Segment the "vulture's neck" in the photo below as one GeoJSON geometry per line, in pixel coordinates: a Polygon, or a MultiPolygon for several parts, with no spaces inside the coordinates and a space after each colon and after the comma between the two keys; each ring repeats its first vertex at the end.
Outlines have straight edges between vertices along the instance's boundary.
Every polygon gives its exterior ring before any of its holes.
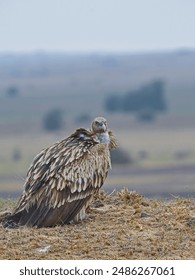
{"type": "Polygon", "coordinates": [[[109,144],[110,142],[110,138],[107,130],[106,132],[100,133],[96,133],[96,135],[97,137],[101,144],[102,143],[109,144]]]}

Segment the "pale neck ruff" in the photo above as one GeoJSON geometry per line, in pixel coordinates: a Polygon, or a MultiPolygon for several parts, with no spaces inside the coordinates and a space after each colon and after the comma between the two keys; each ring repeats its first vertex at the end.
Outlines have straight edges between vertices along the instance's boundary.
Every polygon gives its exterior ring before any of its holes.
{"type": "Polygon", "coordinates": [[[110,138],[108,132],[106,131],[107,132],[100,133],[96,133],[96,135],[100,143],[102,143],[109,144],[110,142],[110,138]]]}

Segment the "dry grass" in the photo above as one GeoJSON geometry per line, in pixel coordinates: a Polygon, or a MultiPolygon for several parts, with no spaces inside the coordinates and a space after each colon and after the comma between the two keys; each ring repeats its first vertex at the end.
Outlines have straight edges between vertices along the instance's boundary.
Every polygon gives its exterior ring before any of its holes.
{"type": "MultiPolygon", "coordinates": [[[[130,192],[125,189],[120,192],[109,195],[102,192],[96,197],[88,214],[88,219],[80,223],[67,225],[61,227],[37,229],[33,228],[5,229],[1,226],[0,229],[0,259],[195,259],[195,253],[194,248],[195,236],[194,217],[195,203],[194,199],[175,199],[167,201],[157,200],[149,200],[135,192],[130,192]]],[[[0,205],[5,207],[5,203],[0,205]]]]}

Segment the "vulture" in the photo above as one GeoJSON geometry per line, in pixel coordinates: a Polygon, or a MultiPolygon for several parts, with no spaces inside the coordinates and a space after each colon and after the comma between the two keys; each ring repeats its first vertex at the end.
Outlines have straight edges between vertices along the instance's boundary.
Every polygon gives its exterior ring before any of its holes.
{"type": "Polygon", "coordinates": [[[117,147],[117,143],[112,131],[108,130],[106,118],[98,117],[92,121],[91,129],[87,130],[83,128],[78,129],[68,137],[41,151],[34,159],[28,171],[24,186],[24,190],[13,212],[6,216],[3,221],[3,227],[13,228],[22,226],[35,227],[52,227],[58,225],[62,225],[82,221],[85,217],[85,210],[89,205],[93,195],[99,191],[107,176],[108,171],[111,167],[110,150],[117,147]]]}

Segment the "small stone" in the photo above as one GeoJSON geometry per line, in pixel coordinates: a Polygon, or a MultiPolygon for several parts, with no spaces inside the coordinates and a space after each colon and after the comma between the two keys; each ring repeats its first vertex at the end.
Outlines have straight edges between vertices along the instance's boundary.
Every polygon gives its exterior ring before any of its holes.
{"type": "Polygon", "coordinates": [[[146,218],[150,216],[150,215],[145,212],[141,212],[140,217],[142,218],[146,218]]]}
{"type": "Polygon", "coordinates": [[[188,226],[194,226],[195,224],[195,217],[194,217],[190,219],[187,223],[188,226]]]}
{"type": "Polygon", "coordinates": [[[93,208],[99,208],[104,206],[104,204],[99,200],[97,200],[93,202],[92,205],[93,208]]]}
{"type": "Polygon", "coordinates": [[[47,245],[49,246],[45,246],[35,249],[40,253],[47,253],[49,250],[51,246],[52,245],[47,245]]]}

